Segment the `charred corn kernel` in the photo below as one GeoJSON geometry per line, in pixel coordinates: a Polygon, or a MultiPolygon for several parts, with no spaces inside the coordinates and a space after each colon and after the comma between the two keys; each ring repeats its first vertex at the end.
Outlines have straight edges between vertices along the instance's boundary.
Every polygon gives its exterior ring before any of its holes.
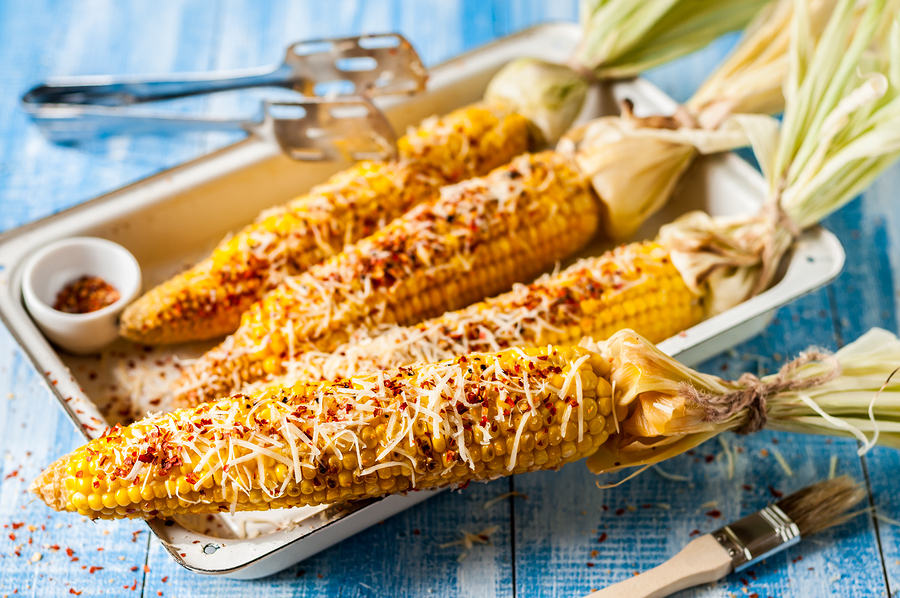
{"type": "Polygon", "coordinates": [[[240,385],[255,382],[272,373],[271,352],[266,349],[274,332],[288,329],[294,337],[294,355],[286,356],[286,365],[311,350],[330,352],[357,330],[393,323],[408,325],[449,310],[457,309],[532,278],[578,250],[592,237],[598,226],[598,203],[585,178],[578,173],[565,156],[552,152],[524,155],[482,177],[443,188],[439,201],[417,207],[372,235],[301,274],[291,277],[251,307],[242,326],[219,346],[208,352],[185,371],[181,387],[188,390],[176,393],[176,404],[191,405],[241,391],[240,385]],[[419,298],[419,309],[413,309],[412,297],[419,298]]]}
{"type": "Polygon", "coordinates": [[[441,186],[488,173],[529,148],[528,120],[504,106],[484,103],[468,106],[439,119],[429,119],[398,142],[400,159],[392,162],[361,162],[285,205],[262,212],[256,221],[218,245],[211,257],[148,292],[129,307],[122,316],[120,331],[124,337],[148,345],[214,338],[233,332],[241,322],[241,314],[284,276],[298,273],[351,243],[366,236],[415,205],[435,199],[441,186]]]}
{"type": "MultiPolygon", "coordinates": [[[[602,341],[621,329],[631,328],[653,342],[664,340],[699,322],[703,317],[702,300],[688,288],[664,247],[653,241],[620,246],[599,256],[581,260],[556,275],[545,275],[529,285],[517,285],[513,290],[412,326],[398,324],[374,337],[358,338],[341,345],[330,355],[304,355],[293,366],[294,374],[305,379],[334,379],[417,363],[424,354],[433,359],[447,359],[457,356],[462,350],[474,352],[525,346],[540,346],[548,344],[577,344],[584,335],[602,341]]],[[[607,398],[611,393],[610,384],[604,377],[609,375],[609,365],[596,355],[592,364],[599,378],[584,379],[584,392],[607,398]]],[[[551,381],[555,385],[562,385],[565,375],[560,374],[551,381]]]]}
{"type": "Polygon", "coordinates": [[[124,428],[119,426],[50,466],[31,488],[54,509],[84,512],[91,518],[168,517],[178,514],[261,510],[362,499],[415,488],[431,488],[561,465],[592,454],[608,436],[602,425],[594,434],[581,413],[587,400],[577,395],[588,373],[596,377],[587,348],[544,347],[470,356],[331,383],[310,384],[209,402],[194,409],[156,415],[124,428]],[[85,495],[67,481],[83,474],[72,465],[86,462],[95,462],[104,487],[121,486],[116,490],[92,489],[85,495]],[[539,409],[560,402],[567,408],[557,411],[548,430],[529,431],[528,426],[539,409]],[[570,384],[562,399],[548,382],[559,370],[580,383],[570,384]],[[364,431],[371,435],[382,426],[386,426],[371,448],[365,448],[364,431]],[[434,430],[443,430],[443,452],[434,452],[434,430]],[[502,358],[509,368],[503,372],[487,366],[502,358]],[[350,439],[338,456],[336,438],[350,439]],[[511,400],[496,401],[500,385],[511,400]],[[471,429],[485,426],[489,433],[476,436],[471,429]],[[428,406],[427,413],[407,407],[412,404],[428,406]],[[553,435],[560,447],[547,446],[553,435]],[[293,468],[301,467],[299,479],[293,468]]]}

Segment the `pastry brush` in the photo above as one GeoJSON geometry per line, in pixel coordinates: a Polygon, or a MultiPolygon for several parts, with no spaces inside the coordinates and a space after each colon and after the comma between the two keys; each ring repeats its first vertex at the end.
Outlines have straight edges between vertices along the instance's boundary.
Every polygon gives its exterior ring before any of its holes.
{"type": "Polygon", "coordinates": [[[639,575],[592,593],[585,598],[661,598],[683,589],[717,580],[734,571],[739,571],[792,545],[809,536],[844,522],[856,515],[850,510],[867,496],[862,486],[846,475],[830,480],[824,480],[798,491],[763,509],[692,541],[668,561],[639,575]]]}

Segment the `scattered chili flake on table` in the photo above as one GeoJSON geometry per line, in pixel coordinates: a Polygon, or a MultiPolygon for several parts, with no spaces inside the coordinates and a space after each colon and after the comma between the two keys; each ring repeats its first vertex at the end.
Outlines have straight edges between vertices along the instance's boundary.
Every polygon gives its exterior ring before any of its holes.
{"type": "Polygon", "coordinates": [[[118,290],[101,278],[96,276],[84,275],[64,287],[57,295],[53,308],[64,313],[79,314],[94,312],[114,303],[119,300],[121,296],[118,290]]]}
{"type": "Polygon", "coordinates": [[[82,593],[82,591],[77,591],[72,588],[70,588],[69,591],[70,594],[77,595],[81,595],[82,593]]]}
{"type": "Polygon", "coordinates": [[[599,543],[603,543],[608,537],[607,533],[606,532],[602,532],[597,541],[599,543]]]}
{"type": "Polygon", "coordinates": [[[709,517],[715,518],[719,518],[721,516],[721,512],[718,510],[713,510],[706,513],[709,517]]]}

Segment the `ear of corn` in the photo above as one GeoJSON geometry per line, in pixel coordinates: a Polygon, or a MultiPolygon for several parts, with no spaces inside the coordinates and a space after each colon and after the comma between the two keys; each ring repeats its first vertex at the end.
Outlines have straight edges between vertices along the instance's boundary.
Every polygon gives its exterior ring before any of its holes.
{"type": "Polygon", "coordinates": [[[243,385],[283,371],[282,363],[313,349],[329,352],[345,341],[355,329],[375,327],[385,323],[412,324],[452,309],[456,309],[511,287],[514,282],[529,280],[583,246],[595,232],[598,222],[598,205],[584,178],[571,168],[567,159],[553,151],[520,157],[487,176],[444,188],[440,201],[418,207],[372,236],[298,276],[289,278],[246,312],[239,330],[188,368],[176,399],[185,405],[235,392],[243,385]]]}
{"type": "Polygon", "coordinates": [[[119,332],[128,339],[147,344],[171,343],[220,337],[237,329],[242,312],[286,275],[298,274],[348,244],[365,237],[415,205],[435,199],[441,186],[484,174],[529,149],[528,121],[499,103],[483,103],[460,109],[442,118],[429,119],[397,142],[401,158],[394,162],[362,162],[332,177],[329,181],[285,205],[263,212],[256,221],[219,245],[210,257],[145,294],[124,311],[119,332]]]}
{"type": "Polygon", "coordinates": [[[53,509],[77,512],[90,518],[166,517],[178,514],[260,510],[370,498],[401,491],[455,485],[529,471],[554,468],[593,454],[615,429],[609,364],[598,354],[579,348],[546,347],[464,357],[436,364],[384,372],[336,384],[304,385],[274,389],[260,395],[209,402],[195,409],[155,415],[125,428],[118,427],[51,465],[31,487],[53,509]]]}
{"type": "Polygon", "coordinates": [[[557,274],[544,276],[530,285],[517,285],[511,291],[412,326],[387,326],[373,334],[361,330],[332,352],[309,352],[281,364],[286,379],[313,381],[322,379],[329,380],[417,363],[432,362],[470,353],[549,344],[577,344],[585,335],[601,341],[623,328],[634,329],[653,342],[664,340],[698,323],[704,314],[699,298],[691,292],[672,263],[665,248],[652,241],[620,246],[597,257],[584,259],[557,274]]]}

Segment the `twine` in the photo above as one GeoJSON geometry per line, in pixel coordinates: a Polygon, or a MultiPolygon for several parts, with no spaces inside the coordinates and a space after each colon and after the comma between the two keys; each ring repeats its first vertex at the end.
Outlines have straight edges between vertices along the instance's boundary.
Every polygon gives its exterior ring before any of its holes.
{"type": "Polygon", "coordinates": [[[767,422],[767,401],[770,396],[785,392],[801,391],[827,383],[839,375],[841,370],[839,362],[834,356],[819,350],[810,350],[782,367],[778,374],[766,383],[751,373],[744,373],[736,383],[743,388],[722,394],[707,393],[698,390],[686,382],[680,386],[679,395],[696,404],[705,410],[705,421],[716,424],[723,423],[737,413],[747,409],[747,421],[739,428],[734,431],[739,434],[749,434],[763,429],[767,422]],[[830,366],[830,370],[818,376],[796,380],[789,379],[796,370],[811,362],[821,362],[830,366]]]}
{"type": "Polygon", "coordinates": [[[634,126],[638,128],[649,128],[673,130],[677,130],[683,128],[689,128],[694,129],[699,128],[697,121],[684,106],[679,105],[671,116],[663,116],[657,115],[645,117],[638,117],[634,115],[634,104],[632,100],[625,98],[620,103],[621,117],[623,121],[630,122],[634,126]]]}

